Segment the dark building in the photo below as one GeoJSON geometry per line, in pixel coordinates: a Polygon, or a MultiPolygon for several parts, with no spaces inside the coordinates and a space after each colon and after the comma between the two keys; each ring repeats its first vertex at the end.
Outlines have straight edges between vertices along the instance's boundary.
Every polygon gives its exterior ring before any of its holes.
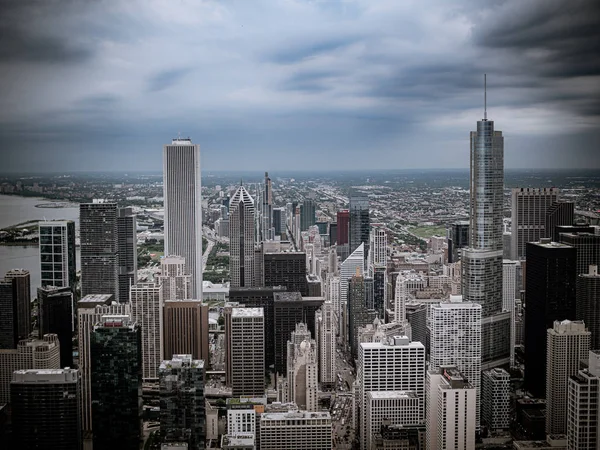
{"type": "Polygon", "coordinates": [[[579,274],[577,278],[577,287],[576,320],[583,320],[588,329],[591,333],[590,345],[590,349],[600,349],[600,276],[598,273],[598,266],[591,266],[587,274],[579,274]]]}
{"type": "Polygon", "coordinates": [[[600,266],[600,235],[596,235],[591,233],[560,233],[560,242],[566,244],[575,248],[577,253],[576,271],[577,275],[588,273],[590,265],[600,266]]]}
{"type": "Polygon", "coordinates": [[[301,207],[301,212],[300,223],[301,231],[306,231],[311,226],[315,225],[316,221],[316,206],[313,200],[305,199],[301,207]]]}
{"type": "Polygon", "coordinates": [[[569,226],[574,224],[574,202],[562,202],[558,201],[551,204],[546,211],[545,218],[545,237],[550,239],[555,242],[559,242],[559,236],[556,227],[565,225],[569,226]]]}
{"type": "Polygon", "coordinates": [[[119,302],[124,303],[129,302],[129,292],[130,286],[137,284],[137,224],[136,217],[132,212],[131,208],[122,208],[118,210],[117,225],[117,240],[118,262],[118,280],[119,302]]]}
{"type": "Polygon", "coordinates": [[[307,295],[305,296],[312,297],[320,297],[322,294],[322,281],[320,277],[316,275],[306,275],[307,285],[307,295]]]}
{"type": "MultiPolygon", "coordinates": [[[[322,305],[324,301],[324,297],[302,297],[299,292],[274,292],[274,326],[273,330],[275,354],[275,372],[281,374],[286,373],[287,353],[287,341],[291,339],[291,334],[295,329],[297,323],[306,323],[312,336],[315,336],[315,313],[322,305]]],[[[266,332],[266,337],[270,334],[266,332]]]]}
{"type": "Polygon", "coordinates": [[[373,449],[378,450],[402,448],[404,450],[425,450],[425,439],[426,429],[425,425],[404,425],[390,424],[390,420],[384,419],[379,433],[374,433],[373,440],[373,449]]]}
{"type": "Polygon", "coordinates": [[[319,233],[321,235],[327,235],[328,233],[328,222],[319,221],[314,224],[318,227],[319,233]]]}
{"type": "Polygon", "coordinates": [[[48,286],[44,288],[38,288],[37,295],[39,308],[38,315],[40,335],[52,333],[57,334],[60,344],[60,363],[61,367],[73,367],[73,345],[72,341],[74,330],[73,293],[70,287],[59,288],[48,286]]]}
{"type": "Polygon", "coordinates": [[[120,302],[118,284],[119,262],[118,257],[117,220],[118,212],[116,203],[102,202],[80,204],[80,230],[81,252],[81,297],[91,294],[112,294],[116,300],[120,302]]]}
{"type": "Polygon", "coordinates": [[[76,256],[75,225],[74,221],[47,221],[43,222],[39,222],[39,238],[41,281],[41,287],[49,286],[64,287],[70,286],[74,290],[77,281],[76,274],[76,256]]]}
{"type": "Polygon", "coordinates": [[[338,234],[338,227],[337,222],[334,222],[329,224],[329,245],[332,246],[336,244],[337,244],[338,234]]]}
{"type": "Polygon", "coordinates": [[[11,384],[11,404],[12,410],[13,444],[10,448],[29,450],[39,449],[50,450],[80,450],[82,444],[80,402],[80,380],[78,371],[73,369],[35,370],[19,370],[14,372],[11,384]]]}
{"type": "Polygon", "coordinates": [[[370,230],[369,200],[367,195],[354,190],[350,195],[349,200],[350,205],[349,212],[349,251],[351,255],[363,242],[365,259],[367,258],[369,253],[370,230]]]}
{"type": "Polygon", "coordinates": [[[590,226],[586,224],[587,225],[559,225],[555,227],[556,235],[557,239],[552,241],[556,242],[560,242],[560,235],[566,233],[568,234],[573,233],[590,233],[594,235],[595,231],[594,227],[590,226]]]}
{"type": "Polygon", "coordinates": [[[385,314],[384,310],[385,310],[386,293],[387,281],[386,272],[387,268],[383,267],[374,267],[373,278],[373,303],[372,307],[377,313],[379,318],[383,319],[385,314]]]}
{"type": "Polygon", "coordinates": [[[104,315],[99,324],[95,326],[90,338],[91,388],[93,432],[93,450],[112,450],[116,447],[123,450],[139,450],[142,434],[142,369],[141,336],[140,328],[131,322],[128,316],[104,315]]]}
{"type": "Polygon", "coordinates": [[[264,311],[265,331],[265,362],[267,371],[275,362],[275,339],[274,332],[275,328],[274,313],[274,293],[283,292],[287,291],[286,286],[275,286],[273,287],[234,287],[230,288],[229,297],[229,302],[236,302],[249,308],[262,307],[264,311]]]}
{"type": "Polygon", "coordinates": [[[417,341],[426,346],[427,355],[429,352],[429,348],[427,345],[427,309],[426,305],[419,303],[409,303],[405,305],[406,314],[406,318],[411,327],[412,335],[412,341],[417,341]]]}
{"type": "Polygon", "coordinates": [[[337,245],[343,245],[349,243],[349,228],[350,214],[349,210],[343,210],[337,212],[337,245]]]}
{"type": "Polygon", "coordinates": [[[280,252],[276,253],[263,253],[263,259],[264,287],[285,286],[289,292],[300,292],[302,296],[308,296],[306,257],[306,253],[302,252],[280,252]]]}
{"type": "Polygon", "coordinates": [[[205,448],[206,426],[204,387],[205,366],[204,361],[192,359],[191,355],[174,355],[172,360],[164,360],[159,369],[160,411],[160,428],[166,442],[186,442],[189,449],[200,450],[205,448]]]}
{"type": "Polygon", "coordinates": [[[16,297],[14,294],[14,281],[5,279],[0,281],[0,349],[13,349],[17,347],[18,339],[18,331],[17,320],[18,322],[16,297]]]}
{"type": "Polygon", "coordinates": [[[454,263],[460,261],[460,249],[468,247],[469,231],[469,221],[460,221],[452,223],[448,231],[448,263],[454,263]]]}
{"type": "Polygon", "coordinates": [[[286,223],[281,221],[284,217],[285,211],[280,208],[274,208],[273,211],[273,225],[274,231],[276,236],[281,236],[286,230],[282,228],[282,224],[286,223]]]}
{"type": "Polygon", "coordinates": [[[547,329],[551,328],[555,320],[575,320],[576,312],[576,249],[565,244],[552,243],[548,239],[533,243],[527,243],[526,250],[527,268],[526,272],[525,333],[525,388],[537,398],[545,398],[546,392],[546,353],[547,329]]]}
{"type": "Polygon", "coordinates": [[[372,279],[364,278],[358,274],[350,278],[347,291],[348,338],[353,361],[358,358],[358,329],[372,323],[378,314],[375,310],[368,307],[369,297],[368,291],[372,292],[373,284],[372,279]]]}

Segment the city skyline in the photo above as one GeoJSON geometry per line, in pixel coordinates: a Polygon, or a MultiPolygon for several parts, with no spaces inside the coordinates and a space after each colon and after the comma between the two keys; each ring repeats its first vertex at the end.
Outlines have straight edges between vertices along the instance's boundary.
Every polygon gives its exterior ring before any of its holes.
{"type": "Polygon", "coordinates": [[[191,136],[203,146],[203,166],[221,171],[237,160],[242,168],[276,171],[290,166],[306,170],[317,157],[322,167],[378,169],[393,166],[407,168],[463,167],[469,156],[463,131],[483,114],[483,73],[488,73],[488,109],[506,133],[506,167],[599,167],[594,152],[599,133],[597,82],[599,77],[593,48],[599,31],[597,5],[588,0],[570,2],[536,1],[524,3],[512,0],[482,6],[469,0],[451,5],[441,1],[432,6],[406,2],[356,0],[234,3],[211,2],[172,4],[157,0],[145,5],[130,2],[113,4],[110,9],[78,2],[59,2],[61,15],[49,14],[56,4],[14,2],[3,6],[3,26],[9,31],[0,48],[1,84],[7,94],[0,102],[0,143],[7,171],[104,170],[159,170],[160,164],[159,144],[178,135],[191,136]]]}

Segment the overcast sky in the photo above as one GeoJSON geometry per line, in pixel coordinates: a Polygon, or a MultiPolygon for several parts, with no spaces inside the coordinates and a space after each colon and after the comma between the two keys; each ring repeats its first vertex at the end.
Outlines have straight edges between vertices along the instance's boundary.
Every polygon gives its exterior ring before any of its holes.
{"type": "Polygon", "coordinates": [[[483,116],[483,73],[488,73],[488,117],[505,136],[505,167],[510,168],[600,168],[600,2],[596,0],[465,0],[458,2],[446,0],[102,0],[0,0],[0,171],[161,170],[162,146],[180,133],[201,145],[203,170],[247,170],[423,168],[469,167],[469,132],[483,116]]]}

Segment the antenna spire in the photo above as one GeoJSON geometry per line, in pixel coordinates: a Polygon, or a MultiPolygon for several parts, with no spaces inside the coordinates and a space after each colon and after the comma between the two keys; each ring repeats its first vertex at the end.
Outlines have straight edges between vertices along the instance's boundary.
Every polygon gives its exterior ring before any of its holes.
{"type": "Polygon", "coordinates": [[[487,74],[484,74],[484,120],[488,121],[487,120],[487,74]]]}

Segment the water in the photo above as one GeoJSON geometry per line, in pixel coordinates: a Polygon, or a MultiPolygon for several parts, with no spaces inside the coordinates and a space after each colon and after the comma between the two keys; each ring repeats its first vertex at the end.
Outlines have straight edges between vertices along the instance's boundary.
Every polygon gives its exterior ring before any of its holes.
{"type": "MultiPolygon", "coordinates": [[[[45,199],[25,197],[0,195],[0,229],[31,220],[75,220],[77,229],[79,225],[79,210],[77,206],[65,208],[37,208],[36,205],[44,203],[52,203],[45,199]]],[[[6,272],[12,269],[19,268],[30,270],[32,299],[36,296],[37,289],[40,285],[41,278],[38,246],[0,246],[0,277],[3,277],[6,272]]],[[[79,248],[77,248],[77,267],[80,267],[80,257],[79,248]]]]}

